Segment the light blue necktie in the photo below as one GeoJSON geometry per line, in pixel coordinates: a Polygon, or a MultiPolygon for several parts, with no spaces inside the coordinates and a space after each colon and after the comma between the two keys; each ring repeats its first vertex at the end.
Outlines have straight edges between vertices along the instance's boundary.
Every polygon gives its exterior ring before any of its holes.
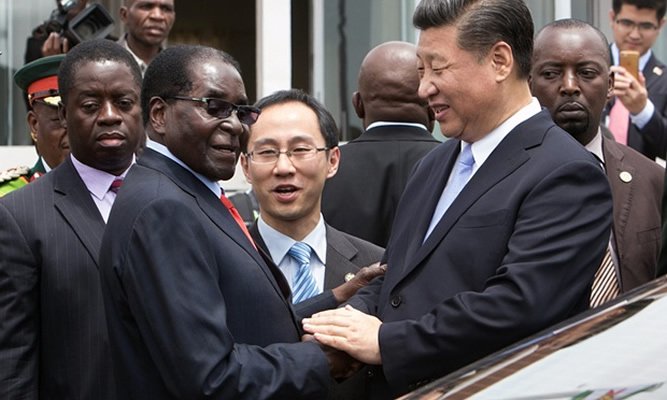
{"type": "Polygon", "coordinates": [[[460,154],[457,162],[451,172],[451,179],[445,188],[436,207],[430,224],[423,241],[425,242],[449,207],[467,183],[472,173],[475,161],[471,149],[473,145],[466,145],[460,154]]]}
{"type": "Polygon", "coordinates": [[[309,245],[301,242],[297,242],[289,249],[288,254],[297,261],[299,267],[293,281],[292,289],[293,293],[293,303],[295,304],[301,302],[318,294],[319,292],[316,282],[310,268],[310,257],[312,249],[309,245]]]}

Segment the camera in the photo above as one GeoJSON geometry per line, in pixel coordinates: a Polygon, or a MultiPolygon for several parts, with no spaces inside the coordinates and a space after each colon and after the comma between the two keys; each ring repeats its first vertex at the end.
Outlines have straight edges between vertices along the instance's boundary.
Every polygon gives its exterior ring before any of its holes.
{"type": "Polygon", "coordinates": [[[48,20],[44,23],[43,28],[47,37],[51,32],[55,32],[67,38],[72,46],[80,42],[100,38],[104,38],[112,32],[114,23],[113,19],[105,8],[99,4],[95,4],[82,10],[72,19],[68,21],[68,14],[78,6],[79,0],[56,0],[57,8],[53,10],[48,20]]]}

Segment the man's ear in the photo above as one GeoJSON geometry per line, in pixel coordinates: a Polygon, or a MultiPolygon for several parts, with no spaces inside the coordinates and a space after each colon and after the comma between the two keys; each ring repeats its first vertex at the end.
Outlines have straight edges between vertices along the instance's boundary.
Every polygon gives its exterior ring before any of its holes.
{"type": "Polygon", "coordinates": [[[329,150],[328,164],[327,179],[333,177],[337,172],[339,166],[340,160],[340,148],[337,146],[329,150]]]}
{"type": "Polygon", "coordinates": [[[63,128],[67,128],[66,115],[66,108],[62,102],[58,103],[58,116],[60,120],[61,125],[63,128]]]}
{"type": "Polygon", "coordinates": [[[363,120],[365,116],[365,111],[363,101],[359,92],[355,91],[352,96],[352,101],[353,107],[357,116],[361,119],[363,120]]]}
{"type": "Polygon", "coordinates": [[[126,6],[121,6],[119,10],[120,18],[122,23],[126,25],[127,21],[128,10],[126,6]]]}
{"type": "Polygon", "coordinates": [[[148,107],[149,107],[149,119],[148,123],[151,126],[152,130],[160,136],[164,136],[166,131],[166,116],[167,105],[164,99],[160,97],[156,96],[150,99],[148,107]]]}
{"type": "Polygon", "coordinates": [[[609,84],[607,93],[606,100],[609,101],[613,98],[614,94],[614,84],[615,76],[613,72],[609,72],[608,84],[609,84]]]}
{"type": "Polygon", "coordinates": [[[243,153],[241,153],[239,157],[239,160],[241,164],[242,169],[246,179],[249,184],[252,184],[252,178],[249,172],[249,161],[247,156],[243,153]]]}
{"type": "Polygon", "coordinates": [[[33,142],[34,143],[36,143],[38,139],[37,137],[37,133],[39,130],[39,123],[36,115],[34,111],[32,109],[28,111],[26,118],[30,131],[30,135],[33,142]]]}
{"type": "Polygon", "coordinates": [[[502,82],[510,75],[515,64],[515,60],[514,60],[511,47],[505,41],[500,41],[494,45],[489,52],[490,60],[496,73],[496,82],[502,82]]]}

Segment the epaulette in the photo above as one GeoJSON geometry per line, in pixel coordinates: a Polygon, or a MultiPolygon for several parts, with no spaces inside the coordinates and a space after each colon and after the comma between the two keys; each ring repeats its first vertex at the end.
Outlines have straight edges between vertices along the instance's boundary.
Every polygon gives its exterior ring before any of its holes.
{"type": "Polygon", "coordinates": [[[30,168],[26,166],[20,166],[18,167],[14,167],[4,171],[0,171],[0,184],[13,180],[22,176],[26,176],[30,173],[30,168]]]}

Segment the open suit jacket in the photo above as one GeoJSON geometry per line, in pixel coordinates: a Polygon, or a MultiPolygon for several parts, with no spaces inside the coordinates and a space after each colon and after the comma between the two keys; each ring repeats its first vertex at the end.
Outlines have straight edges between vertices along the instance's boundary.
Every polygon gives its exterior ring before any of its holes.
{"type": "Polygon", "coordinates": [[[272,261],[263,259],[216,196],[192,174],[173,161],[148,147],[128,174],[112,208],[100,253],[102,283],[111,343],[115,349],[113,357],[120,399],[194,399],[206,394],[216,399],[323,398],[331,381],[327,359],[315,342],[299,343],[301,331],[291,307],[288,284],[272,261]]]}
{"type": "Polygon", "coordinates": [[[0,200],[0,399],[116,399],[110,360],[110,353],[98,272],[98,254],[105,223],[73,165],[68,157],[62,165],[29,185],[8,195],[0,200]]]}
{"type": "MultiPolygon", "coordinates": [[[[317,312],[338,307],[338,303],[333,295],[332,289],[345,282],[345,275],[349,273],[356,274],[361,268],[380,260],[384,250],[376,245],[340,231],[326,224],[327,255],[327,261],[325,269],[324,292],[316,296],[294,305],[295,312],[301,317],[308,317],[317,312]]],[[[365,399],[366,395],[365,386],[365,376],[363,372],[357,372],[345,381],[332,387],[327,399],[331,400],[336,399],[346,400],[365,399]]],[[[250,229],[251,235],[257,244],[266,254],[270,254],[256,223],[250,229]]]]}
{"type": "Polygon", "coordinates": [[[363,311],[376,315],[383,321],[378,334],[382,365],[369,370],[373,398],[385,398],[403,393],[588,308],[591,282],[609,241],[612,206],[607,180],[597,160],[577,142],[553,123],[547,111],[543,110],[513,129],[498,145],[453,202],[426,241],[421,243],[460,148],[459,140],[448,140],[428,154],[415,169],[400,202],[391,238],[384,257],[388,263],[385,275],[357,293],[348,303],[363,311]]]}
{"type": "MultiPolygon", "coordinates": [[[[628,146],[647,156],[649,158],[653,160],[657,157],[665,159],[667,151],[667,67],[652,54],[642,72],[646,80],[646,86],[649,98],[655,107],[654,114],[646,125],[640,130],[634,124],[630,123],[628,127],[628,146]]],[[[616,99],[614,99],[607,105],[603,118],[607,116],[616,99]]]]}
{"type": "Polygon", "coordinates": [[[396,209],[410,172],[418,160],[440,143],[426,129],[402,125],[387,125],[374,127],[366,131],[358,138],[340,147],[341,160],[337,174],[326,182],[322,200],[322,212],[326,221],[333,227],[383,247],[387,245],[396,209]]]}
{"type": "Polygon", "coordinates": [[[661,205],[665,170],[657,164],[630,148],[603,137],[603,150],[606,172],[611,188],[613,200],[613,227],[615,251],[619,260],[620,280],[621,292],[626,292],[655,278],[657,261],[660,249],[661,227],[661,205]]]}
{"type": "MultiPolygon", "coordinates": [[[[336,308],[338,304],[334,297],[331,289],[343,284],[348,273],[356,274],[361,268],[380,261],[384,250],[378,246],[340,231],[326,224],[327,256],[327,261],[325,269],[324,292],[317,296],[295,305],[295,310],[300,317],[308,317],[317,312],[328,309],[336,308]]],[[[251,235],[259,247],[269,255],[268,249],[255,223],[250,229],[251,235]]]]}

